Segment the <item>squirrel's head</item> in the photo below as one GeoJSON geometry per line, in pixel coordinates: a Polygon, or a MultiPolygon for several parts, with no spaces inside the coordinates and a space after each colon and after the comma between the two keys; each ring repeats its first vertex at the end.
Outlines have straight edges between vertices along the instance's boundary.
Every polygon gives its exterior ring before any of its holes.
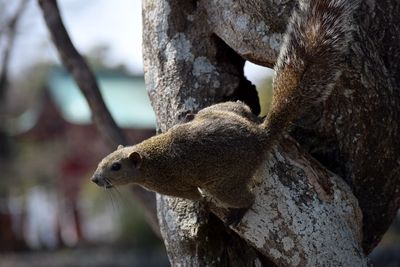
{"type": "Polygon", "coordinates": [[[131,147],[125,148],[120,145],[117,150],[113,152],[104,158],[99,164],[96,170],[91,179],[91,181],[102,187],[110,188],[117,185],[121,185],[131,183],[136,183],[140,175],[140,169],[142,158],[138,151],[134,151],[131,147]]]}

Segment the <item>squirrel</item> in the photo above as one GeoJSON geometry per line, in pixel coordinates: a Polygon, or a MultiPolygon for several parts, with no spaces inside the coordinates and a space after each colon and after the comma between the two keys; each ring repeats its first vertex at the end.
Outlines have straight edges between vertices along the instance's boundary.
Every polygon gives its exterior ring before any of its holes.
{"type": "Polygon", "coordinates": [[[254,166],[258,166],[264,160],[265,148],[268,141],[266,132],[257,122],[256,116],[252,114],[249,107],[239,101],[216,104],[198,112],[191,121],[174,126],[166,132],[152,137],[136,145],[127,147],[120,147],[101,161],[92,179],[97,185],[108,187],[130,183],[136,183],[148,189],[162,194],[195,200],[199,200],[203,197],[197,188],[202,188],[226,208],[248,208],[253,203],[254,197],[250,190],[250,182],[255,170],[254,166]]]}
{"type": "Polygon", "coordinates": [[[325,101],[330,94],[340,74],[341,65],[345,59],[351,37],[353,12],[360,0],[301,0],[294,8],[276,65],[273,85],[274,91],[271,109],[264,121],[253,115],[249,107],[241,102],[228,102],[216,104],[201,110],[187,122],[173,126],[166,132],[150,138],[134,146],[120,147],[101,161],[91,180],[100,186],[109,187],[131,183],[138,184],[148,189],[162,194],[194,200],[199,200],[203,197],[199,190],[204,190],[225,207],[237,209],[246,209],[251,206],[255,198],[251,190],[251,181],[256,169],[266,159],[266,154],[277,142],[293,121],[299,117],[313,105],[325,101]]]}

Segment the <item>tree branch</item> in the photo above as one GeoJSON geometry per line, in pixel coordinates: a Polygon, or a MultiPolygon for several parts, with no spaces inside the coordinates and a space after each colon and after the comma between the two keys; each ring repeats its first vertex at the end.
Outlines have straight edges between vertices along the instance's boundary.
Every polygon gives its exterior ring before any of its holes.
{"type": "MultiPolygon", "coordinates": [[[[361,246],[362,238],[362,217],[357,201],[348,185],[339,177],[329,171],[309,155],[291,139],[285,138],[258,171],[256,177],[259,181],[255,188],[256,202],[237,227],[231,228],[243,239],[237,243],[243,248],[243,240],[248,244],[246,248],[256,248],[261,254],[241,254],[240,259],[252,265],[270,259],[279,266],[365,266],[367,262],[361,246]]],[[[233,56],[221,57],[221,53],[227,49],[216,42],[212,35],[213,31],[242,56],[257,62],[272,63],[276,55],[272,52],[263,56],[261,52],[252,51],[267,46],[270,52],[275,49],[259,40],[246,41],[248,37],[238,40],[244,36],[250,36],[260,39],[268,37],[268,33],[260,34],[256,31],[262,19],[259,15],[245,12],[253,9],[238,1],[231,5],[226,1],[200,1],[201,5],[175,0],[156,2],[145,0],[143,4],[144,26],[144,51],[145,77],[160,128],[165,131],[175,123],[188,111],[196,111],[207,105],[224,100],[228,96],[234,93],[239,81],[243,81],[242,62],[233,56]],[[249,20],[244,30],[234,21],[238,17],[245,21],[241,16],[246,14],[249,20]],[[236,12],[233,16],[224,17],[224,12],[236,12]]],[[[158,196],[157,201],[161,229],[172,265],[237,264],[238,257],[234,258],[227,256],[215,246],[204,243],[210,239],[212,244],[221,244],[230,249],[235,249],[230,242],[226,242],[227,236],[234,236],[224,229],[209,216],[203,203],[196,203],[180,199],[158,196]],[[218,236],[205,230],[203,229],[217,229],[218,236]],[[224,259],[216,263],[214,259],[224,259]]],[[[211,209],[222,220],[227,212],[212,205],[211,209]]],[[[272,13],[273,18],[280,15],[272,13]]]]}
{"type": "Polygon", "coordinates": [[[285,1],[241,0],[237,1],[231,0],[203,0],[199,2],[206,9],[208,21],[214,33],[216,34],[236,52],[244,58],[257,64],[272,68],[277,58],[286,28],[287,21],[291,13],[295,1],[285,1]]]}
{"type": "Polygon", "coordinates": [[[2,67],[0,75],[0,98],[1,108],[4,108],[3,102],[8,85],[8,69],[14,43],[16,35],[17,27],[18,22],[25,9],[28,2],[27,0],[21,0],[13,16],[6,23],[4,27],[6,35],[8,41],[3,54],[2,61],[2,67]]]}
{"type": "Polygon", "coordinates": [[[367,255],[378,243],[393,221],[400,206],[400,166],[399,162],[400,148],[400,95],[399,64],[400,52],[399,48],[400,34],[392,33],[400,30],[398,13],[400,8],[396,0],[375,1],[368,2],[361,1],[361,7],[355,19],[354,36],[346,62],[332,95],[326,102],[324,106],[315,107],[314,112],[310,112],[296,122],[292,136],[316,158],[331,170],[340,175],[351,187],[354,194],[357,198],[363,214],[363,245],[364,251],[367,255]]]}
{"type": "MultiPolygon", "coordinates": [[[[323,266],[364,266],[366,262],[361,246],[361,217],[357,202],[348,186],[338,177],[328,171],[301,149],[290,139],[285,138],[260,169],[256,177],[259,182],[255,188],[256,201],[239,226],[232,229],[240,235],[241,240],[215,221],[208,213],[205,204],[161,196],[157,198],[160,224],[170,260],[173,265],[233,265],[245,262],[244,266],[262,264],[267,258],[279,266],[314,266],[319,264],[323,266]],[[231,251],[240,248],[247,253],[238,253],[233,256],[221,251],[221,246],[231,251]],[[254,253],[253,248],[257,249],[261,254],[254,253]],[[235,243],[229,242],[235,237],[235,243]]],[[[206,24],[205,14],[210,12],[207,6],[208,2],[201,5],[177,0],[159,1],[144,0],[143,4],[144,24],[144,52],[145,78],[152,103],[157,115],[159,126],[164,132],[175,123],[188,111],[196,111],[210,104],[228,99],[246,80],[243,73],[243,60],[212,36],[213,24],[206,24]]],[[[222,219],[225,212],[213,206],[212,211],[222,219]]],[[[223,10],[218,10],[214,14],[223,14],[223,10]]]]}
{"type": "MultiPolygon", "coordinates": [[[[106,106],[101,95],[96,79],[83,57],[79,53],[74,46],[63,23],[57,4],[56,0],[38,0],[43,13],[43,17],[52,36],[53,41],[58,51],[62,61],[72,75],[86,99],[92,112],[92,117],[96,125],[100,132],[111,145],[114,149],[119,144],[127,144],[127,140],[125,136],[113,119],[106,106]]],[[[141,188],[135,188],[133,191],[135,196],[144,209],[147,220],[155,233],[160,236],[158,224],[156,216],[156,209],[154,201],[155,194],[141,188]]]]}
{"type": "Polygon", "coordinates": [[[71,74],[81,90],[87,101],[92,112],[92,117],[101,134],[103,134],[108,141],[113,147],[117,147],[119,144],[126,145],[127,143],[127,139],[114,121],[105,104],[101,95],[97,81],[83,57],[79,53],[74,46],[66,30],[60,15],[57,3],[55,0],[38,0],[47,26],[51,34],[53,41],[63,63],[71,74]]]}
{"type": "MultiPolygon", "coordinates": [[[[399,15],[400,7],[396,0],[381,0],[383,1],[362,2],[355,26],[355,39],[351,44],[351,51],[347,60],[348,64],[343,70],[343,74],[338,82],[333,94],[325,105],[316,106],[313,112],[306,114],[294,124],[292,136],[315,157],[347,181],[358,199],[363,213],[364,249],[368,253],[375,247],[393,220],[400,205],[400,166],[399,161],[400,149],[399,126],[400,118],[400,83],[398,78],[400,73],[400,43],[399,15]]],[[[237,1],[225,0],[223,1],[203,1],[211,27],[217,35],[243,57],[251,61],[267,66],[273,65],[279,50],[278,42],[270,42],[284,31],[289,14],[294,1],[237,1]]]]}
{"type": "MultiPolygon", "coordinates": [[[[158,125],[162,131],[166,131],[188,112],[194,112],[217,101],[222,101],[235,93],[242,81],[244,61],[216,38],[210,36],[210,28],[199,21],[204,20],[204,10],[196,9],[196,1],[159,1],[145,0],[143,4],[144,28],[143,39],[145,80],[152,104],[157,116],[158,125]],[[216,58],[224,59],[220,64],[216,58]],[[181,29],[191,29],[183,33],[181,29]]],[[[223,266],[251,266],[256,262],[265,262],[266,258],[259,254],[239,238],[230,234],[220,221],[210,216],[204,202],[193,202],[181,199],[157,195],[158,214],[161,230],[172,266],[214,266],[219,264],[223,266]]]]}
{"type": "MultiPolygon", "coordinates": [[[[8,21],[6,20],[2,26],[0,30],[0,34],[7,39],[6,42],[2,57],[2,68],[0,74],[0,140],[0,158],[7,157],[10,151],[10,144],[8,140],[7,132],[4,128],[4,122],[6,110],[6,95],[9,85],[9,65],[13,50],[14,44],[16,37],[18,23],[26,7],[28,0],[21,0],[15,12],[8,21]]],[[[0,8],[4,8],[4,6],[0,6],[0,8]]]]}
{"type": "MultiPolygon", "coordinates": [[[[362,249],[362,215],[358,203],[349,186],[339,177],[328,171],[310,156],[291,138],[286,138],[269,157],[260,168],[255,176],[255,180],[259,180],[254,190],[256,197],[255,203],[245,215],[240,224],[231,228],[251,245],[279,266],[366,266],[367,262],[362,249]]],[[[226,212],[214,205],[212,209],[221,219],[225,218],[226,212]]]]}

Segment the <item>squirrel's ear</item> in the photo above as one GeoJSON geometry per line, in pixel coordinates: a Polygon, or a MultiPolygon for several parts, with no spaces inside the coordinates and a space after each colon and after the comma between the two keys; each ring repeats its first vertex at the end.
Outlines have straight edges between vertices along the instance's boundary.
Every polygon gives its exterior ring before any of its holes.
{"type": "Polygon", "coordinates": [[[133,163],[136,168],[139,168],[142,162],[142,158],[140,154],[137,152],[132,152],[129,156],[130,161],[133,163]]]}
{"type": "Polygon", "coordinates": [[[124,146],[122,145],[118,145],[117,150],[124,148],[124,146]]]}

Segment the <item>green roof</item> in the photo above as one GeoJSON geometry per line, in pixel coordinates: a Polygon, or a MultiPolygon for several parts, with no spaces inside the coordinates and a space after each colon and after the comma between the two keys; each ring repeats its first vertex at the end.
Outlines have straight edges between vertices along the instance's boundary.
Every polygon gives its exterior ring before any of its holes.
{"type": "MultiPolygon", "coordinates": [[[[142,76],[134,76],[113,72],[102,71],[95,73],[100,87],[101,93],[108,108],[119,126],[125,128],[155,128],[155,115],[150,103],[146,90],[144,80],[142,76]]],[[[85,98],[80,91],[71,76],[64,70],[59,67],[50,72],[47,84],[50,92],[65,119],[70,122],[76,124],[87,124],[91,123],[91,112],[85,98]]]]}

